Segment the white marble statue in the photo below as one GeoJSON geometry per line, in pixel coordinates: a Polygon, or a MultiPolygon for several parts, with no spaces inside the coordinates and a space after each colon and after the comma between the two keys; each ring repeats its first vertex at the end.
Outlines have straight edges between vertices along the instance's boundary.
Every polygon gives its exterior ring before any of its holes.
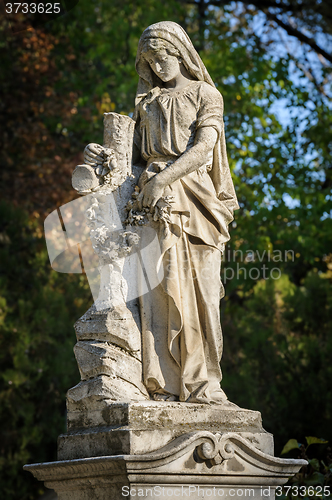
{"type": "Polygon", "coordinates": [[[161,197],[172,196],[170,219],[167,234],[159,221],[150,222],[158,233],[163,257],[164,279],[158,287],[140,298],[142,330],[143,379],[150,394],[156,399],[196,402],[221,402],[227,398],[220,387],[221,373],[219,365],[222,353],[222,335],[220,321],[219,304],[223,291],[220,275],[221,254],[225,243],[229,240],[228,225],[233,219],[233,211],[238,205],[227,161],[223,123],[223,100],[189,38],[180,26],[172,22],[160,22],[149,27],[145,30],[139,42],[136,64],[139,80],[136,101],[136,128],[135,141],[147,166],[138,181],[141,190],[137,200],[140,207],[153,208],[161,197]]]}
{"type": "MultiPolygon", "coordinates": [[[[85,150],[85,164],[77,167],[73,175],[73,185],[84,197],[74,201],[75,207],[82,207],[80,224],[77,210],[62,209],[64,224],[90,236],[86,239],[80,238],[84,267],[93,274],[96,268],[100,271],[100,285],[93,305],[75,324],[77,343],[74,349],[82,381],[67,392],[67,433],[58,437],[58,461],[24,466],[48,487],[56,490],[59,500],[117,500],[142,496],[157,500],[161,496],[189,496],[195,499],[219,495],[228,498],[275,499],[290,476],[294,475],[307,461],[275,458],[273,454],[273,435],[263,430],[260,412],[240,408],[228,401],[221,387],[222,334],[220,325],[219,302],[223,292],[220,276],[221,255],[229,238],[228,226],[238,205],[227,161],[223,123],[223,101],[186,33],[174,22],[161,22],[146,28],[139,42],[136,64],[139,80],[134,119],[114,113],[105,113],[103,145],[90,144],[85,150]],[[132,156],[134,141],[137,155],[132,156]]],[[[59,255],[59,247],[53,245],[52,256],[59,255]]],[[[55,228],[51,219],[49,233],[55,228]]],[[[75,255],[69,247],[69,257],[75,255]]]]}
{"type": "MultiPolygon", "coordinates": [[[[227,403],[227,398],[220,385],[222,376],[220,366],[222,351],[222,337],[219,302],[224,292],[220,277],[221,258],[225,243],[229,240],[228,226],[238,205],[227,159],[223,119],[223,100],[188,36],[180,26],[172,22],[160,22],[149,27],[144,31],[139,42],[136,63],[139,80],[136,98],[134,141],[137,150],[132,162],[142,164],[137,187],[127,206],[127,229],[131,230],[137,226],[153,229],[158,236],[160,251],[158,258],[151,254],[150,268],[163,267],[163,280],[151,290],[141,289],[140,298],[142,380],[151,398],[158,401],[176,401],[198,403],[227,403]]],[[[97,145],[89,145],[85,151],[85,169],[94,169],[100,179],[92,184],[92,191],[110,189],[113,158],[109,150],[97,145]]],[[[145,245],[145,231],[140,233],[141,247],[145,245]]],[[[116,189],[123,179],[112,188],[116,189]]]]}

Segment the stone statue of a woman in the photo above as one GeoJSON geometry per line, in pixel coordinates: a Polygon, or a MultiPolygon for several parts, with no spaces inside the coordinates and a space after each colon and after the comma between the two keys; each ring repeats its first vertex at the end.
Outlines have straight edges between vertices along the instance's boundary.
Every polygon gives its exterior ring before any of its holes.
{"type": "Polygon", "coordinates": [[[24,466],[49,487],[55,489],[60,500],[91,500],[140,496],[158,497],[157,487],[168,497],[193,493],[195,498],[209,496],[216,489],[228,498],[250,485],[250,495],[257,500],[266,494],[271,500],[279,488],[307,462],[303,460],[273,458],[273,436],[263,429],[260,413],[239,408],[229,402],[220,386],[221,376],[222,333],[220,325],[219,302],[223,289],[220,279],[221,254],[229,237],[227,228],[238,206],[226,156],[222,99],[188,37],[181,27],[172,22],[161,22],[146,28],[139,42],[136,64],[139,80],[134,120],[115,113],[104,114],[104,145],[90,144],[85,148],[84,165],[77,166],[73,175],[73,185],[80,194],[90,194],[82,201],[93,250],[99,256],[100,292],[94,304],[75,324],[77,343],[74,349],[82,381],[67,392],[67,433],[58,438],[58,461],[24,466]],[[140,299],[140,322],[137,301],[122,290],[130,277],[140,299]],[[143,169],[132,160],[133,141],[144,163],[143,169]],[[125,273],[125,254],[132,274],[125,273]],[[158,277],[152,287],[150,278],[155,271],[158,277]],[[152,288],[144,287],[144,274],[152,288]]]}
{"type": "Polygon", "coordinates": [[[143,383],[154,400],[223,403],[227,398],[220,386],[222,376],[219,363],[222,355],[222,339],[219,304],[223,291],[220,275],[221,256],[225,243],[229,240],[228,225],[233,219],[233,211],[238,205],[228,165],[223,124],[223,100],[185,31],[174,22],[160,22],[149,27],[144,31],[139,42],[136,63],[139,80],[136,99],[135,118],[136,122],[135,142],[146,165],[139,181],[140,192],[137,200],[138,210],[149,208],[151,212],[161,199],[171,199],[167,228],[163,222],[150,218],[149,224],[158,233],[161,250],[164,277],[160,285],[140,298],[142,329],[143,383]]]}

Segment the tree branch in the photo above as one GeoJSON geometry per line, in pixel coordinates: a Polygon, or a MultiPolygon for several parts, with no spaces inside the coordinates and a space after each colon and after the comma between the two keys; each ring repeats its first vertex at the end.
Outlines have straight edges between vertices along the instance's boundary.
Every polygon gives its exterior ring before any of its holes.
{"type": "MultiPolygon", "coordinates": [[[[259,10],[263,10],[263,8],[277,8],[286,11],[292,12],[295,10],[293,6],[283,3],[278,3],[274,1],[264,0],[261,2],[258,0],[255,2],[251,0],[239,0],[243,3],[247,5],[255,5],[259,10]]],[[[219,7],[226,5],[231,3],[230,0],[208,0],[206,3],[207,6],[211,5],[219,7]]],[[[186,0],[180,0],[181,2],[186,3],[186,0]]],[[[193,1],[192,1],[189,3],[198,3],[193,1]]]]}
{"type": "MultiPolygon", "coordinates": [[[[283,3],[278,3],[273,0],[241,0],[242,3],[246,5],[252,5],[265,14],[267,18],[273,21],[286,31],[291,36],[308,45],[318,54],[324,57],[328,61],[332,63],[332,54],[328,53],[316,43],[314,39],[307,36],[302,32],[281,20],[277,15],[269,12],[267,8],[278,8],[285,11],[292,12],[297,12],[296,6],[283,3]]],[[[182,3],[195,4],[202,10],[202,4],[204,4],[205,9],[210,5],[221,7],[230,3],[230,0],[178,0],[182,3]]]]}
{"type": "Polygon", "coordinates": [[[307,36],[300,31],[285,23],[274,14],[268,12],[264,12],[267,18],[275,22],[287,32],[290,36],[294,36],[300,41],[310,46],[317,54],[321,54],[325,59],[332,63],[332,54],[328,53],[317,44],[314,39],[307,36]]]}

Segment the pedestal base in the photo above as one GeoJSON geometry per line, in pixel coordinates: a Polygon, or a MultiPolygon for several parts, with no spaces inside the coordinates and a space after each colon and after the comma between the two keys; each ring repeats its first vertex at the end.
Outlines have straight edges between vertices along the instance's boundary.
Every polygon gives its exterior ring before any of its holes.
{"type": "Polygon", "coordinates": [[[307,461],[276,458],[261,451],[251,444],[249,440],[234,432],[222,433],[214,433],[207,431],[199,431],[182,435],[156,451],[144,454],[109,456],[71,460],[24,466],[25,470],[32,472],[35,477],[44,482],[47,487],[55,490],[59,500],[118,500],[126,498],[132,499],[139,497],[152,499],[186,497],[196,500],[211,497],[235,498],[246,497],[271,500],[275,498],[275,487],[282,485],[304,465],[307,461]]]}
{"type": "Polygon", "coordinates": [[[130,455],[145,454],[159,449],[179,437],[194,431],[204,431],[224,433],[229,432],[235,432],[250,441],[252,445],[265,453],[273,455],[273,436],[263,429],[260,412],[240,408],[235,405],[229,406],[167,402],[139,401],[141,402],[113,403],[100,409],[100,402],[96,405],[97,409],[78,407],[68,404],[68,412],[67,417],[68,433],[60,436],[58,440],[58,459],[63,460],[112,455],[130,455]]]}

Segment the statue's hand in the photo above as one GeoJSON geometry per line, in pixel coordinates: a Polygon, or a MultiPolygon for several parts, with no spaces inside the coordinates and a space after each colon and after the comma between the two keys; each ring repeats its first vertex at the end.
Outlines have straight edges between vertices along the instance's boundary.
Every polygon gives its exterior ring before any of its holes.
{"type": "Polygon", "coordinates": [[[140,176],[138,182],[138,187],[142,190],[143,188],[151,179],[153,177],[157,174],[156,173],[145,170],[144,170],[142,174],[140,176]]]}
{"type": "Polygon", "coordinates": [[[149,207],[151,211],[162,196],[163,196],[165,187],[163,183],[158,180],[158,175],[155,175],[150,181],[145,184],[139,195],[137,199],[140,211],[144,207],[149,207]]]}
{"type": "Polygon", "coordinates": [[[86,147],[84,151],[84,163],[88,165],[90,165],[96,167],[103,164],[104,160],[102,153],[104,149],[103,147],[95,143],[91,143],[86,146],[86,147]]]}

